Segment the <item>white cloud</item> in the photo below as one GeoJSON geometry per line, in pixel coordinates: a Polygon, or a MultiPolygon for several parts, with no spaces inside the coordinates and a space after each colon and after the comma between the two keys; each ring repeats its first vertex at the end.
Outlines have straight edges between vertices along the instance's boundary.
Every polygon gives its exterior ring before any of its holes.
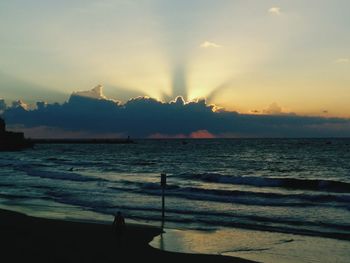
{"type": "Polygon", "coordinates": [[[272,8],[268,9],[268,12],[271,14],[276,15],[280,15],[281,13],[281,8],[279,7],[270,7],[272,8]]]}
{"type": "Polygon", "coordinates": [[[218,48],[222,46],[218,44],[213,42],[207,41],[203,42],[200,46],[202,48],[218,48]]]}
{"type": "Polygon", "coordinates": [[[339,58],[334,61],[334,62],[338,64],[349,63],[350,61],[350,59],[348,58],[339,58]]]}
{"type": "Polygon", "coordinates": [[[96,99],[106,99],[106,98],[103,93],[103,86],[101,85],[99,85],[97,86],[91,90],[87,91],[83,91],[73,92],[73,95],[85,97],[96,99]]]}
{"type": "Polygon", "coordinates": [[[29,105],[25,103],[25,102],[21,100],[16,100],[18,101],[13,101],[12,103],[12,107],[15,108],[24,108],[22,109],[27,110],[29,109],[29,105]]]}

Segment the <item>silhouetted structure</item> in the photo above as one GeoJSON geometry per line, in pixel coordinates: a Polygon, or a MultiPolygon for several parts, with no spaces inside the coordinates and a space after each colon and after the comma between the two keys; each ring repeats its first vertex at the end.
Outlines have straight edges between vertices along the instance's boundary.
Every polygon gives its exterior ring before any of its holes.
{"type": "Polygon", "coordinates": [[[27,139],[24,138],[24,134],[20,132],[12,132],[6,131],[6,126],[5,122],[1,117],[0,120],[0,151],[14,151],[33,147],[33,143],[31,140],[27,139]]]}
{"type": "Polygon", "coordinates": [[[108,139],[93,139],[95,138],[88,139],[80,138],[72,139],[66,138],[68,139],[32,139],[32,142],[36,144],[131,144],[135,143],[135,141],[131,139],[129,137],[125,139],[122,138],[108,139]]]}

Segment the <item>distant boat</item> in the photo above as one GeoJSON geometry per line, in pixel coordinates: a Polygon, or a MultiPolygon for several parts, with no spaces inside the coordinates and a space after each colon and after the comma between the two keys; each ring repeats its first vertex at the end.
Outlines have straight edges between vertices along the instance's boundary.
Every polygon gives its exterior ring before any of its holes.
{"type": "Polygon", "coordinates": [[[24,138],[24,133],[18,132],[14,132],[6,131],[6,125],[5,121],[1,118],[0,119],[0,151],[16,151],[24,149],[31,148],[35,145],[34,144],[31,140],[24,138]]]}

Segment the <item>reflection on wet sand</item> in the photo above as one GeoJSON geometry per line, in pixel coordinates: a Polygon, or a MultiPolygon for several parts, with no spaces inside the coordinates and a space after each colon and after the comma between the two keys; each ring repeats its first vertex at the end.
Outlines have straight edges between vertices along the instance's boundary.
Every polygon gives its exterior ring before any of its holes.
{"type": "Polygon", "coordinates": [[[229,256],[233,256],[261,262],[282,262],[286,263],[299,262],[347,262],[350,255],[350,243],[345,241],[316,237],[260,231],[256,231],[237,229],[225,229],[210,231],[190,230],[182,231],[184,230],[165,229],[165,233],[157,237],[151,242],[151,246],[168,251],[190,253],[217,254],[229,256]]]}

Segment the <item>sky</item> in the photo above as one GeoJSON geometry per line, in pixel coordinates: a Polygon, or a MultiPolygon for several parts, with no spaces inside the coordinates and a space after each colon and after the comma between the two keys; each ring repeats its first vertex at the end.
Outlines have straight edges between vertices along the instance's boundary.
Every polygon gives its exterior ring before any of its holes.
{"type": "Polygon", "coordinates": [[[57,102],[62,103],[68,100],[72,92],[89,90],[99,84],[103,85],[106,97],[126,103],[130,99],[140,96],[148,96],[163,102],[169,102],[182,95],[186,102],[205,98],[208,104],[214,104],[228,111],[257,115],[294,113],[299,116],[312,116],[350,118],[350,20],[348,14],[350,2],[346,0],[284,0],[279,1],[259,0],[109,0],[57,0],[1,0],[0,5],[0,97],[8,102],[19,99],[33,104],[37,101],[57,102]]]}
{"type": "Polygon", "coordinates": [[[274,103],[286,110],[305,115],[350,116],[349,92],[350,76],[350,20],[348,16],[350,2],[346,0],[300,0],[286,1],[218,0],[214,1],[204,0],[101,0],[97,1],[83,0],[56,1],[44,0],[1,0],[0,5],[0,82],[1,96],[6,99],[64,101],[72,91],[89,89],[99,84],[104,85],[106,94],[113,98],[125,100],[138,95],[146,95],[163,100],[169,100],[178,95],[191,99],[206,97],[212,102],[228,109],[245,113],[262,111],[274,103]]]}

